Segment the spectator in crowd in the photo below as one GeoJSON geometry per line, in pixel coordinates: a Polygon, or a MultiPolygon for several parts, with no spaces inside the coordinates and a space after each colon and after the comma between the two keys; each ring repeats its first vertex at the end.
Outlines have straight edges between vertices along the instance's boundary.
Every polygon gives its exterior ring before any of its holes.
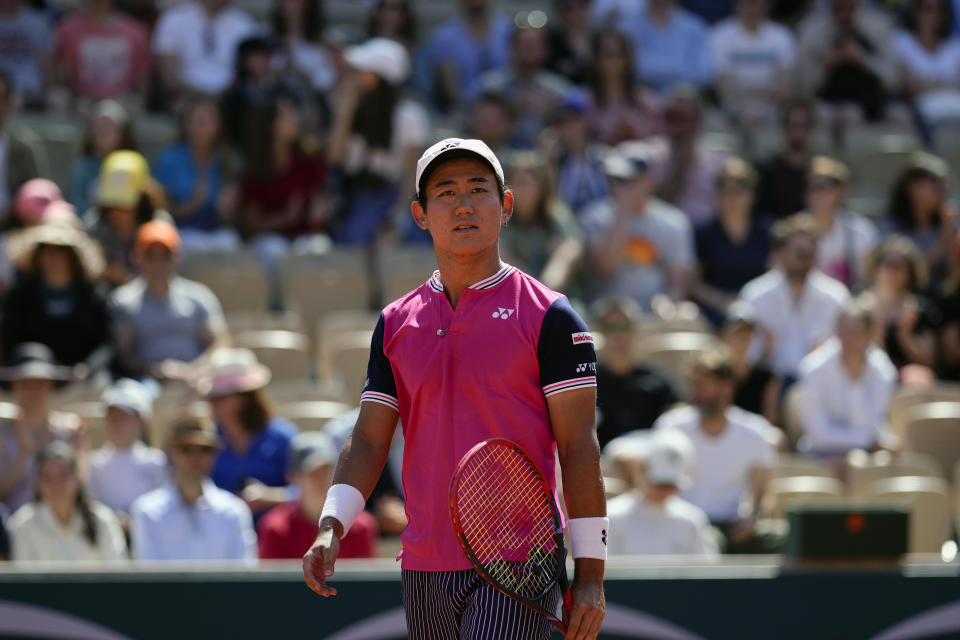
{"type": "Polygon", "coordinates": [[[271,376],[270,370],[258,362],[253,352],[247,349],[222,348],[213,351],[198,386],[198,390],[210,403],[213,417],[224,445],[217,457],[211,476],[216,486],[241,496],[256,516],[290,498],[286,474],[289,464],[289,445],[297,431],[296,426],[286,419],[276,415],[265,390],[271,376]]]}
{"type": "Polygon", "coordinates": [[[0,234],[0,292],[5,293],[13,284],[18,275],[15,271],[15,266],[9,257],[9,246],[10,238],[18,234],[18,231],[45,223],[48,219],[47,210],[53,203],[59,203],[66,207],[61,190],[55,183],[44,178],[35,178],[23,184],[17,191],[13,206],[13,216],[6,224],[9,230],[0,234]]]}
{"type": "Polygon", "coordinates": [[[246,170],[241,182],[241,228],[269,271],[273,270],[276,261],[298,237],[325,230],[329,208],[325,194],[326,165],[314,141],[305,135],[302,126],[302,113],[297,102],[281,94],[275,101],[251,113],[246,130],[245,145],[246,170]]]}
{"type": "Polygon", "coordinates": [[[235,71],[232,83],[220,96],[221,115],[227,137],[234,146],[241,148],[246,144],[247,128],[252,114],[266,108],[274,101],[278,89],[277,78],[272,69],[274,53],[274,44],[267,38],[257,34],[244,39],[238,45],[235,62],[235,71]]]}
{"type": "Polygon", "coordinates": [[[500,248],[505,260],[537,278],[553,290],[565,290],[577,267],[583,253],[583,242],[577,221],[567,204],[559,199],[549,167],[541,154],[532,152],[516,152],[509,158],[507,179],[514,194],[513,213],[509,222],[501,232],[500,248]]]}
{"type": "Polygon", "coordinates": [[[778,222],[773,229],[773,240],[779,263],[765,274],[747,283],[740,292],[740,298],[753,310],[759,326],[768,335],[771,366],[776,374],[783,377],[795,376],[797,366],[804,356],[832,333],[837,315],[849,296],[847,288],[841,283],[814,269],[817,252],[817,230],[815,222],[807,214],[798,214],[778,222]]]}
{"type": "Polygon", "coordinates": [[[74,161],[71,171],[68,192],[69,201],[75,206],[78,212],[86,212],[92,203],[96,202],[98,185],[104,159],[113,152],[121,150],[136,151],[130,119],[127,112],[119,102],[112,100],[102,100],[95,105],[88,120],[82,150],[82,155],[74,161]]]}
{"type": "Polygon", "coordinates": [[[483,73],[504,67],[508,62],[511,49],[509,45],[513,26],[508,17],[493,12],[490,0],[460,0],[462,15],[451,19],[439,25],[429,34],[418,57],[418,88],[421,95],[428,96],[430,104],[441,111],[451,111],[458,108],[470,98],[472,88],[483,73]]]}
{"type": "Polygon", "coordinates": [[[80,10],[62,20],[57,27],[55,55],[61,82],[65,82],[74,96],[83,100],[98,100],[110,98],[127,101],[132,105],[140,104],[147,87],[151,65],[148,32],[144,25],[134,19],[116,11],[110,0],[86,0],[80,10]]]}
{"type": "Polygon", "coordinates": [[[940,377],[949,380],[960,380],[960,234],[958,232],[955,243],[955,252],[958,264],[943,288],[938,303],[938,307],[942,321],[938,337],[939,365],[940,377]]]}
{"type": "Polygon", "coordinates": [[[219,445],[215,427],[207,419],[187,417],[178,420],[171,427],[167,445],[167,454],[171,464],[172,481],[160,488],[143,495],[134,502],[131,509],[131,543],[134,559],[141,564],[159,561],[215,561],[250,564],[256,559],[256,537],[250,510],[241,499],[215,486],[209,477],[219,445]]]}
{"type": "Polygon", "coordinates": [[[547,70],[546,65],[549,53],[548,32],[544,29],[524,24],[513,31],[511,38],[511,53],[510,64],[500,69],[489,71],[481,75],[471,94],[493,91],[506,96],[516,117],[513,132],[514,145],[521,148],[532,148],[547,119],[565,100],[572,87],[563,77],[547,70]]]}
{"type": "MultiPolygon", "coordinates": [[[[308,432],[297,435],[290,444],[288,477],[300,491],[300,498],[277,506],[265,514],[258,524],[259,555],[261,559],[300,559],[311,546],[319,530],[318,524],[326,496],[332,481],[333,468],[337,460],[338,452],[334,446],[329,435],[323,432],[308,432]]],[[[339,558],[375,558],[378,529],[375,517],[367,511],[362,511],[356,520],[340,541],[339,558]]]]}
{"type": "Polygon", "coordinates": [[[771,444],[769,432],[773,429],[765,419],[732,406],[736,383],[733,367],[728,354],[720,350],[706,352],[695,361],[692,371],[690,389],[690,405],[671,410],[659,418],[654,427],[658,430],[680,430],[692,441],[697,465],[691,484],[680,496],[705,511],[711,522],[726,536],[728,553],[761,551],[770,541],[756,534],[755,526],[762,504],[770,468],[776,457],[775,446],[771,444]]]}
{"type": "Polygon", "coordinates": [[[690,484],[690,468],[694,466],[694,451],[691,441],[679,431],[672,430],[630,438],[632,477],[635,488],[608,501],[607,510],[610,526],[607,548],[609,555],[684,555],[708,557],[717,555],[717,545],[706,514],[699,508],[679,497],[676,493],[690,484]]]}
{"type": "Polygon", "coordinates": [[[907,237],[892,235],[884,239],[868,259],[866,265],[869,286],[863,295],[870,301],[874,314],[874,320],[871,324],[876,342],[883,347],[893,364],[899,369],[910,363],[932,368],[936,365],[936,329],[940,324],[940,317],[937,309],[925,295],[927,275],[925,265],[915,245],[907,237]]]}
{"type": "Polygon", "coordinates": [[[751,413],[762,415],[770,424],[779,424],[779,406],[780,382],[764,359],[752,359],[751,347],[758,332],[757,322],[752,309],[740,300],[728,306],[725,320],[719,332],[720,339],[730,356],[736,380],[736,386],[733,405],[751,413]]]}
{"type": "Polygon", "coordinates": [[[643,4],[634,0],[592,0],[590,10],[590,22],[595,28],[614,27],[628,24],[639,15],[643,8],[643,4]]]}
{"type": "Polygon", "coordinates": [[[800,366],[800,382],[803,395],[802,419],[804,431],[798,445],[801,451],[823,457],[839,457],[856,448],[871,450],[893,446],[893,437],[887,419],[891,399],[897,384],[897,370],[882,349],[872,343],[875,319],[873,310],[861,300],[852,300],[845,305],[837,320],[836,335],[804,358],[800,366]]]}
{"type": "Polygon", "coordinates": [[[749,140],[755,127],[775,120],[778,104],[785,98],[792,87],[796,55],[796,44],[793,34],[786,28],[767,19],[768,0],[736,0],[736,17],[729,18],[712,27],[710,35],[710,46],[716,77],[716,86],[722,107],[743,135],[749,140]]]}
{"type": "Polygon", "coordinates": [[[904,28],[896,33],[892,45],[899,68],[903,92],[911,99],[926,125],[935,126],[960,121],[960,43],[954,33],[954,13],[950,0],[912,0],[904,13],[904,28]]]}
{"type": "Polygon", "coordinates": [[[610,182],[610,196],[589,207],[582,215],[581,222],[588,245],[590,261],[597,276],[596,293],[625,295],[648,309],[656,294],[665,294],[675,300],[685,299],[694,264],[693,233],[688,219],[675,207],[653,197],[652,150],[642,143],[625,143],[606,158],[604,166],[610,182]]]}
{"type": "Polygon", "coordinates": [[[709,33],[706,25],[700,18],[677,6],[675,0],[647,0],[645,8],[638,11],[636,17],[623,24],[621,28],[632,37],[634,45],[636,74],[643,83],[662,93],[677,85],[707,86],[714,78],[708,43],[709,33]]]}
{"type": "Polygon", "coordinates": [[[233,81],[234,61],[239,43],[257,31],[257,25],[245,12],[231,5],[230,0],[188,0],[172,6],[161,15],[154,30],[152,44],[163,88],[170,99],[189,91],[213,94],[223,91],[233,81]]]}
{"type": "Polygon", "coordinates": [[[52,442],[43,448],[37,457],[37,495],[35,499],[19,508],[10,519],[12,558],[15,562],[85,562],[101,564],[115,564],[126,560],[126,542],[118,520],[109,508],[89,498],[82,484],[77,456],[72,447],[64,442],[52,442]]]}
{"type": "Polygon", "coordinates": [[[178,227],[185,252],[218,249],[227,251],[235,249],[240,245],[240,238],[234,229],[228,226],[235,209],[238,196],[231,159],[222,139],[222,125],[219,105],[213,97],[195,96],[184,104],[180,120],[180,141],[160,152],[155,165],[155,177],[165,190],[171,213],[178,227]]]}
{"type": "Polygon", "coordinates": [[[74,215],[74,223],[52,222],[29,228],[11,237],[8,246],[8,254],[20,273],[16,283],[2,303],[3,322],[1,331],[3,360],[9,361],[17,345],[27,342],[40,342],[51,349],[57,361],[68,366],[83,365],[88,372],[105,371],[110,360],[110,317],[105,296],[97,281],[103,269],[103,259],[98,247],[83,231],[74,215]]]}
{"type": "Polygon", "coordinates": [[[418,40],[417,18],[411,0],[378,0],[369,14],[367,25],[367,38],[389,38],[402,44],[407,48],[408,52],[412,54],[418,40]]]}
{"type": "Polygon", "coordinates": [[[757,212],[779,220],[800,211],[806,206],[807,187],[806,183],[812,152],[811,138],[816,126],[814,108],[811,102],[797,100],[789,102],[781,109],[781,125],[783,149],[758,165],[759,183],[755,205],[757,212]]]}
{"type": "Polygon", "coordinates": [[[589,205],[608,196],[608,187],[603,165],[606,148],[592,142],[588,127],[587,108],[583,101],[571,96],[566,103],[554,114],[552,126],[554,145],[547,145],[553,164],[553,170],[558,177],[558,194],[572,209],[578,215],[589,205]]]}
{"type": "Polygon", "coordinates": [[[51,411],[50,401],[55,385],[65,384],[74,378],[70,369],[57,364],[49,348],[39,343],[26,343],[18,346],[8,361],[9,365],[0,369],[0,378],[11,390],[18,414],[15,419],[0,421],[0,500],[13,512],[35,495],[36,454],[52,441],[61,440],[81,449],[84,443],[80,420],[76,414],[51,411]]]}
{"type": "Polygon", "coordinates": [[[324,25],[324,19],[321,2],[315,0],[284,0],[275,4],[272,15],[272,28],[274,37],[278,40],[280,46],[273,59],[273,67],[281,72],[294,75],[307,81],[312,89],[319,94],[332,88],[336,80],[336,70],[333,58],[321,41],[324,25]]]}
{"type": "Polygon", "coordinates": [[[119,514],[129,514],[132,503],[142,495],[159,488],[167,481],[167,460],[163,451],[146,445],[143,441],[148,421],[152,418],[153,397],[144,384],[131,379],[120,379],[103,392],[101,402],[105,410],[104,430],[107,442],[91,454],[87,482],[88,491],[91,497],[109,507],[119,514]]]}
{"type": "Polygon", "coordinates": [[[0,62],[0,220],[6,220],[16,192],[27,181],[41,176],[46,170],[45,161],[40,140],[29,130],[12,124],[8,121],[15,111],[15,91],[13,82],[8,72],[4,71],[0,62]]]}
{"type": "Polygon", "coordinates": [[[700,305],[707,318],[717,326],[723,322],[726,311],[744,285],[766,271],[769,254],[769,223],[767,219],[753,214],[753,201],[757,180],[756,172],[748,163],[738,157],[731,157],[726,161],[717,177],[717,215],[712,221],[696,230],[695,237],[698,266],[698,275],[692,288],[692,296],[700,305]]]}
{"type": "Polygon", "coordinates": [[[650,429],[661,414],[680,400],[680,393],[673,382],[664,373],[637,362],[635,355],[637,345],[642,336],[643,313],[639,306],[629,298],[609,297],[595,302],[592,311],[596,329],[603,338],[603,345],[597,365],[598,395],[598,421],[597,434],[602,448],[615,438],[632,431],[650,429]]]}
{"type": "Polygon", "coordinates": [[[6,561],[10,559],[10,541],[7,524],[9,517],[6,507],[0,502],[0,561],[6,561]]]}
{"type": "Polygon", "coordinates": [[[512,106],[504,94],[496,92],[484,92],[476,99],[464,124],[471,137],[484,141],[498,156],[509,153],[512,149],[512,134],[514,126],[514,118],[512,106]]]}
{"type": "Polygon", "coordinates": [[[103,278],[111,286],[120,286],[130,281],[137,272],[137,266],[134,262],[134,249],[138,231],[142,225],[156,218],[167,216],[160,187],[150,177],[148,164],[143,156],[136,151],[114,151],[104,159],[97,188],[96,206],[84,214],[88,232],[101,246],[106,264],[103,278]]]}
{"type": "Polygon", "coordinates": [[[702,226],[714,218],[716,197],[716,177],[728,156],[726,152],[707,147],[698,140],[702,121],[702,108],[696,93],[690,87],[674,89],[667,98],[664,114],[667,149],[665,158],[658,163],[655,173],[658,197],[674,205],[684,212],[695,227],[702,226]]]}
{"type": "Polygon", "coordinates": [[[28,106],[42,106],[44,102],[47,79],[45,75],[49,67],[53,41],[53,35],[47,22],[43,15],[21,0],[1,0],[0,5],[0,50],[3,54],[0,58],[0,70],[8,75],[12,85],[11,94],[19,95],[28,106]]]}
{"type": "Polygon", "coordinates": [[[426,112],[420,104],[401,95],[400,87],[410,74],[410,64],[406,49],[394,40],[376,38],[347,50],[343,56],[350,69],[341,87],[340,101],[329,143],[329,163],[338,169],[341,181],[339,189],[340,203],[333,237],[340,243],[369,245],[390,221],[391,215],[399,210],[403,213],[401,220],[409,221],[408,198],[399,196],[399,185],[414,175],[417,160],[430,132],[426,112]]]}
{"type": "Polygon", "coordinates": [[[936,288],[949,273],[951,264],[957,261],[953,248],[954,237],[958,227],[958,217],[954,205],[948,200],[947,183],[949,176],[949,167],[942,159],[925,152],[916,152],[911,155],[891,189],[887,217],[882,226],[884,234],[895,233],[905,235],[915,243],[924,257],[928,268],[930,288],[936,288]]]}
{"type": "Polygon", "coordinates": [[[152,377],[158,380],[186,380],[192,373],[195,363],[211,350],[228,342],[229,338],[221,307],[215,295],[205,285],[177,276],[176,266],[181,254],[180,239],[175,227],[164,220],[152,220],[138,230],[134,253],[141,275],[113,292],[110,301],[115,328],[115,342],[117,367],[122,374],[136,378],[152,377]]]}
{"type": "Polygon", "coordinates": [[[865,117],[874,122],[884,116],[889,93],[896,88],[898,75],[892,47],[893,25],[889,17],[861,0],[830,0],[829,7],[815,10],[801,25],[799,31],[799,72],[801,88],[805,96],[815,96],[821,101],[826,119],[836,135],[846,126],[858,123],[865,117]]]}
{"type": "Polygon", "coordinates": [[[588,118],[591,140],[611,146],[629,140],[640,139],[663,132],[663,124],[659,101],[654,93],[638,85],[635,74],[635,67],[632,43],[624,33],[608,27],[595,33],[592,40],[592,63],[587,73],[591,102],[588,118]]]}
{"type": "Polygon", "coordinates": [[[550,70],[577,85],[585,84],[588,74],[588,70],[592,64],[591,28],[589,17],[591,0],[558,0],[556,3],[558,11],[558,24],[549,30],[549,45],[550,53],[547,65],[550,70]]]}
{"type": "Polygon", "coordinates": [[[875,247],[879,239],[875,225],[865,218],[845,210],[844,204],[848,191],[849,174],[846,166],[836,159],[826,156],[817,156],[812,159],[807,184],[807,209],[817,227],[819,237],[815,265],[820,271],[841,282],[852,290],[859,289],[864,285],[864,266],[867,256],[875,247]]]}

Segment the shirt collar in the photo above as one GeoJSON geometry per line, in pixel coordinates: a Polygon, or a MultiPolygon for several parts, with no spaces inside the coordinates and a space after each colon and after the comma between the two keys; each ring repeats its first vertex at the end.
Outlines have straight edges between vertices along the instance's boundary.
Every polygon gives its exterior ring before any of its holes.
{"type": "MultiPolygon", "coordinates": [[[[493,275],[467,287],[468,289],[477,290],[484,290],[493,288],[505,280],[516,268],[508,264],[504,264],[502,268],[493,275]]],[[[438,293],[444,293],[444,288],[441,279],[440,271],[436,270],[428,282],[431,289],[438,293]]]]}

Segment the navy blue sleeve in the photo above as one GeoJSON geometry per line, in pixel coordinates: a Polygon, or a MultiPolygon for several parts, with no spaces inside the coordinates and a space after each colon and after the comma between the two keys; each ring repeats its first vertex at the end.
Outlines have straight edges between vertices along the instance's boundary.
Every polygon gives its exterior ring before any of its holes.
{"type": "Polygon", "coordinates": [[[538,359],[540,371],[540,382],[546,397],[569,390],[596,386],[596,357],[593,338],[586,324],[572,307],[566,298],[559,298],[548,309],[542,323],[538,344],[538,359]]]}
{"type": "Polygon", "coordinates": [[[372,337],[366,382],[361,393],[360,402],[375,402],[386,405],[399,411],[397,396],[396,385],[391,365],[384,351],[384,319],[381,313],[372,337]]]}

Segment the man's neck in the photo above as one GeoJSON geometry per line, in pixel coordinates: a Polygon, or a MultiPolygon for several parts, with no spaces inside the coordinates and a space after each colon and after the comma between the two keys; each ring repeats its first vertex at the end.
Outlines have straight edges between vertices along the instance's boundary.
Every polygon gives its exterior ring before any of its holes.
{"type": "Polygon", "coordinates": [[[177,489],[182,499],[189,505],[193,505],[203,494],[203,481],[190,479],[178,478],[176,483],[177,489]]]}
{"type": "Polygon", "coordinates": [[[865,354],[851,354],[841,353],[841,362],[850,379],[854,380],[858,380],[862,375],[865,363],[865,354]]]}
{"type": "Polygon", "coordinates": [[[450,303],[455,308],[464,289],[495,274],[504,266],[500,260],[498,250],[495,246],[492,251],[479,255],[459,256],[437,252],[438,265],[441,275],[441,280],[450,303]]]}
{"type": "Polygon", "coordinates": [[[148,292],[153,296],[159,298],[165,298],[169,293],[171,279],[158,279],[156,280],[147,280],[146,285],[148,292]]]}
{"type": "Polygon", "coordinates": [[[833,209],[820,209],[818,210],[811,210],[814,222],[821,234],[826,234],[833,228],[837,215],[837,211],[833,209]]]}
{"type": "Polygon", "coordinates": [[[788,147],[785,148],[782,156],[787,163],[793,166],[806,168],[808,163],[810,154],[808,149],[805,147],[788,147]]]}
{"type": "Polygon", "coordinates": [[[727,424],[726,414],[725,409],[716,412],[708,413],[700,411],[700,417],[701,427],[706,434],[713,436],[717,436],[723,433],[727,424]]]}

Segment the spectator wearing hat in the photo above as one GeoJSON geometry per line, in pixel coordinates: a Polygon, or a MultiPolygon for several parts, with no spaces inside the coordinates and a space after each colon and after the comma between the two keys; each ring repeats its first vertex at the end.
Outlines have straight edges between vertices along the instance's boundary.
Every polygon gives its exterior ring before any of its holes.
{"type": "Polygon", "coordinates": [[[443,112],[454,111],[465,104],[471,95],[471,89],[483,73],[502,68],[508,63],[511,49],[509,45],[514,23],[506,16],[493,11],[491,0],[460,0],[462,14],[437,26],[427,37],[418,60],[417,84],[421,94],[429,97],[432,106],[443,112]]]}
{"type": "Polygon", "coordinates": [[[241,238],[229,224],[233,223],[238,196],[235,171],[223,139],[220,106],[215,98],[207,96],[192,96],[183,104],[180,119],[180,141],[159,152],[155,167],[156,179],[164,189],[170,206],[170,212],[178,228],[185,252],[217,250],[229,251],[239,248],[241,238]]]}
{"type": "Polygon", "coordinates": [[[225,446],[220,451],[211,475],[214,482],[218,487],[236,494],[245,500],[255,515],[261,514],[268,509],[289,500],[290,496],[286,474],[289,466],[290,443],[297,431],[296,426],[286,419],[276,415],[265,389],[271,378],[270,370],[256,360],[254,353],[247,349],[221,348],[213,351],[198,383],[198,390],[210,403],[213,417],[225,446]]]}
{"type": "MultiPolygon", "coordinates": [[[[39,225],[46,221],[45,212],[51,204],[63,201],[63,196],[61,191],[55,183],[44,178],[35,178],[26,182],[17,190],[13,207],[14,218],[8,223],[12,231],[39,225]]],[[[4,291],[14,283],[16,275],[14,266],[10,259],[7,248],[11,232],[5,232],[0,235],[0,290],[4,291]]]]}
{"type": "Polygon", "coordinates": [[[144,433],[152,414],[153,397],[143,384],[131,379],[120,379],[103,393],[101,400],[106,412],[105,423],[106,444],[91,453],[87,485],[91,497],[121,514],[129,514],[132,503],[142,495],[162,486],[168,478],[166,457],[162,450],[146,446],[143,441],[144,433]]]}
{"type": "Polygon", "coordinates": [[[110,153],[103,161],[97,188],[96,206],[83,215],[89,235],[101,245],[106,262],[103,278],[110,286],[120,286],[130,281],[136,272],[134,261],[134,248],[138,230],[140,226],[157,217],[167,217],[160,187],[151,179],[146,159],[136,151],[122,150],[110,153]]]}
{"type": "Polygon", "coordinates": [[[697,466],[690,484],[681,494],[684,499],[702,509],[727,538],[727,552],[756,551],[764,540],[755,537],[755,525],[761,509],[770,467],[775,460],[774,429],[762,416],[749,413],[732,405],[736,382],[733,366],[728,354],[721,350],[710,350],[697,358],[692,368],[690,383],[690,405],[674,409],[662,415],[653,428],[665,431],[678,430],[687,436],[693,444],[697,466]]]}
{"type": "Polygon", "coordinates": [[[879,239],[876,228],[869,220],[844,209],[843,204],[848,192],[848,170],[843,163],[827,156],[816,156],[811,160],[809,177],[807,181],[807,209],[816,224],[819,236],[816,263],[818,270],[841,282],[851,289],[860,289],[864,283],[864,267],[867,256],[875,247],[879,239]]]}
{"type": "Polygon", "coordinates": [[[392,213],[406,225],[410,219],[408,197],[400,195],[399,185],[412,183],[418,157],[426,143],[429,129],[426,112],[418,102],[402,96],[400,89],[410,74],[410,60],[406,48],[398,42],[384,38],[374,38],[344,51],[344,58],[349,68],[342,81],[336,117],[333,124],[329,147],[329,162],[339,173],[341,199],[334,228],[334,239],[340,243],[369,245],[390,221],[392,213]]]}
{"type": "Polygon", "coordinates": [[[673,430],[629,436],[629,450],[627,455],[634,489],[609,500],[607,506],[610,528],[607,544],[609,555],[683,555],[709,557],[717,555],[717,545],[706,514],[702,510],[678,496],[677,492],[688,487],[690,482],[690,469],[695,465],[693,444],[682,432],[673,430]]]}
{"type": "MultiPolygon", "coordinates": [[[[338,454],[330,437],[325,432],[305,432],[297,435],[290,444],[288,475],[292,484],[300,490],[300,498],[274,507],[263,516],[258,524],[259,555],[261,559],[300,559],[309,550],[319,531],[319,521],[325,499],[332,481],[333,468],[336,463],[338,454]]],[[[341,540],[339,558],[366,558],[375,557],[378,537],[378,527],[375,517],[367,511],[363,511],[341,540]]]]}
{"type": "Polygon", "coordinates": [[[137,233],[134,256],[141,275],[111,293],[110,305],[115,327],[116,368],[123,374],[135,378],[151,377],[160,380],[183,380],[190,376],[195,363],[209,351],[228,342],[229,338],[220,303],[211,290],[201,284],[176,275],[176,267],[181,255],[180,236],[172,224],[163,220],[154,220],[142,225],[137,233]]]}
{"type": "Polygon", "coordinates": [[[837,320],[835,336],[804,358],[800,366],[800,382],[803,393],[803,408],[802,417],[804,433],[797,446],[800,450],[814,455],[841,457],[854,448],[872,450],[895,446],[895,440],[887,419],[890,403],[898,381],[897,371],[883,350],[875,345],[872,339],[875,319],[868,302],[853,300],[845,305],[837,320]]]}
{"type": "Polygon", "coordinates": [[[0,143],[0,209],[0,220],[6,220],[8,216],[17,190],[27,181],[42,176],[46,171],[46,159],[40,139],[31,131],[10,121],[10,117],[14,114],[16,102],[16,87],[8,72],[0,64],[0,143]]]}
{"type": "Polygon", "coordinates": [[[7,249],[11,262],[19,269],[20,277],[2,304],[3,320],[1,333],[3,358],[9,362],[16,345],[29,342],[43,343],[51,349],[56,360],[68,366],[83,365],[88,372],[97,373],[106,370],[111,358],[111,321],[105,295],[97,281],[103,269],[103,259],[99,249],[80,227],[79,222],[74,216],[75,226],[65,222],[51,222],[16,233],[8,241],[7,249]]]}
{"type": "Polygon", "coordinates": [[[216,94],[227,88],[233,77],[235,56],[238,44],[257,30],[256,24],[247,13],[231,5],[230,0],[191,0],[168,8],[160,17],[153,32],[152,49],[156,57],[163,88],[168,98],[174,98],[185,92],[216,94]]]}
{"type": "Polygon", "coordinates": [[[780,380],[773,372],[765,358],[755,358],[754,346],[762,343],[755,315],[751,307],[740,300],[728,306],[724,322],[719,331],[720,340],[726,348],[730,356],[736,380],[736,386],[733,405],[751,413],[762,415],[771,424],[780,424],[779,418],[780,380]]]}
{"type": "Polygon", "coordinates": [[[74,161],[71,171],[67,194],[70,203],[74,205],[79,213],[86,212],[97,200],[97,191],[104,159],[113,152],[122,150],[135,151],[135,145],[130,117],[126,109],[118,101],[107,99],[96,102],[86,122],[84,138],[81,156],[74,161]]]}
{"type": "Polygon", "coordinates": [[[76,453],[69,444],[54,441],[44,447],[37,456],[37,494],[35,498],[18,509],[9,520],[12,548],[12,560],[16,562],[55,562],[59,563],[84,562],[103,565],[121,563],[127,559],[126,541],[118,520],[109,508],[91,499],[87,494],[82,482],[76,453]]]}
{"type": "Polygon", "coordinates": [[[81,420],[76,414],[51,411],[50,406],[51,396],[56,385],[64,385],[75,378],[69,368],[57,364],[49,348],[40,343],[24,343],[14,349],[6,367],[0,368],[0,380],[11,389],[18,415],[15,419],[0,421],[0,500],[13,512],[35,495],[36,466],[35,455],[52,441],[65,441],[83,451],[84,441],[81,420]]]}
{"type": "Polygon", "coordinates": [[[472,92],[472,97],[486,91],[500,92],[507,97],[516,116],[513,134],[514,146],[525,149],[533,148],[549,117],[565,100],[572,87],[565,78],[548,70],[549,45],[547,29],[528,24],[523,24],[515,29],[511,36],[511,50],[510,63],[505,67],[487,72],[480,76],[472,92]]]}
{"type": "Polygon", "coordinates": [[[785,385],[790,383],[802,358],[832,333],[836,318],[842,306],[849,298],[849,292],[842,283],[814,269],[817,252],[817,226],[808,214],[797,214],[775,224],[772,231],[774,248],[778,256],[778,264],[765,274],[747,283],[740,292],[739,298],[751,308],[759,326],[768,336],[771,365],[775,373],[785,379],[785,385]]]}
{"type": "Polygon", "coordinates": [[[654,181],[652,173],[653,150],[643,143],[624,143],[605,160],[604,168],[610,182],[610,197],[595,203],[582,213],[581,222],[587,242],[592,266],[599,280],[594,289],[602,295],[624,295],[648,309],[656,294],[665,294],[673,300],[685,299],[694,263],[693,233],[689,220],[676,208],[654,197],[654,181]]]}
{"type": "Polygon", "coordinates": [[[172,424],[167,442],[167,454],[171,464],[172,480],[165,485],[138,498],[131,507],[131,544],[135,561],[142,564],[161,561],[253,563],[256,558],[256,537],[250,510],[241,499],[215,486],[209,477],[220,445],[215,428],[208,419],[185,417],[172,424]]]}
{"type": "Polygon", "coordinates": [[[698,266],[697,277],[692,288],[692,296],[700,305],[708,319],[717,326],[723,322],[726,309],[735,299],[743,285],[766,272],[770,248],[768,219],[753,214],[753,204],[757,178],[756,173],[750,164],[737,156],[726,159],[717,179],[717,215],[713,220],[694,231],[698,266]]]}
{"type": "Polygon", "coordinates": [[[643,313],[637,304],[628,298],[611,297],[598,300],[592,308],[595,329],[604,338],[597,365],[598,395],[597,407],[598,413],[597,435],[601,447],[627,432],[650,429],[660,415],[680,400],[680,392],[673,381],[663,372],[637,363],[635,356],[636,346],[642,338],[643,313]]]}
{"type": "Polygon", "coordinates": [[[812,102],[794,99],[783,105],[780,111],[780,121],[782,148],[758,164],[759,182],[755,205],[757,213],[779,220],[800,211],[806,206],[806,184],[812,151],[812,137],[816,127],[815,110],[812,102]]]}

